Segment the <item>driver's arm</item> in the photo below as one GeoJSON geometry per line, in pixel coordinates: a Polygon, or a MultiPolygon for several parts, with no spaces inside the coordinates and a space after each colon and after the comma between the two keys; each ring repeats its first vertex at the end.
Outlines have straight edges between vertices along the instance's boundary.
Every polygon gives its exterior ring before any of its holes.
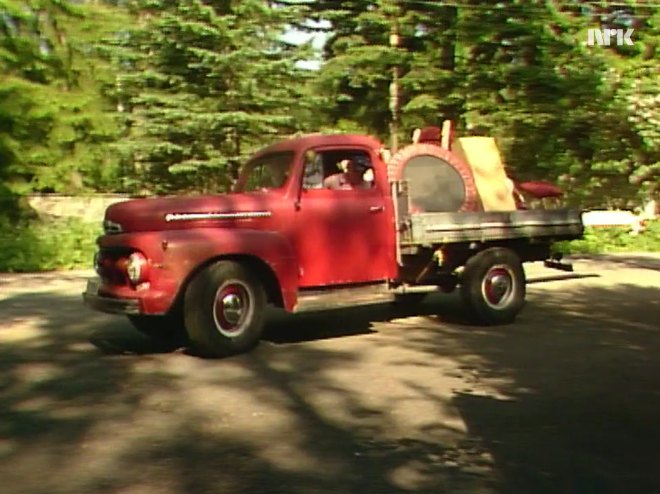
{"type": "Polygon", "coordinates": [[[341,189],[343,185],[342,183],[343,173],[339,173],[329,176],[323,180],[323,187],[327,189],[331,189],[335,190],[337,189],[341,189]]]}

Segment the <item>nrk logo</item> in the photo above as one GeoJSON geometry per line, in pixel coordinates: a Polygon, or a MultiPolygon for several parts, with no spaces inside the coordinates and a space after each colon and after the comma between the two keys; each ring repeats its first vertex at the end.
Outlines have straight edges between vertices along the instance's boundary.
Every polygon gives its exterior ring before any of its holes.
{"type": "Polygon", "coordinates": [[[587,45],[592,46],[596,45],[601,46],[610,46],[614,44],[618,46],[622,46],[626,45],[631,46],[633,45],[632,36],[634,32],[634,29],[628,29],[624,31],[624,29],[589,29],[588,32],[587,45]]]}

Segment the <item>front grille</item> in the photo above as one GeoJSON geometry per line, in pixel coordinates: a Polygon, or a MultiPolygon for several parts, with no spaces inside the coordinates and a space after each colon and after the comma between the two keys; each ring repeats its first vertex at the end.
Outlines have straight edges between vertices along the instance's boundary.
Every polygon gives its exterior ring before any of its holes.
{"type": "Polygon", "coordinates": [[[125,265],[130,254],[131,250],[123,248],[103,248],[97,255],[95,261],[96,264],[95,269],[105,284],[120,286],[129,285],[126,273],[125,265]]]}

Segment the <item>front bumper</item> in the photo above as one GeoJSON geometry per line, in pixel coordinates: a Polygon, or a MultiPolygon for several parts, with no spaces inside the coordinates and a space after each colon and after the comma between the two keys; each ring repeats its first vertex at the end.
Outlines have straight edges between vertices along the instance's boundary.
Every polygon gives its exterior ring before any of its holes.
{"type": "Polygon", "coordinates": [[[140,301],[136,299],[124,299],[101,296],[98,293],[100,284],[97,278],[88,280],[86,291],[83,294],[83,302],[89,307],[95,310],[111,314],[137,315],[141,314],[141,310],[140,301]]]}

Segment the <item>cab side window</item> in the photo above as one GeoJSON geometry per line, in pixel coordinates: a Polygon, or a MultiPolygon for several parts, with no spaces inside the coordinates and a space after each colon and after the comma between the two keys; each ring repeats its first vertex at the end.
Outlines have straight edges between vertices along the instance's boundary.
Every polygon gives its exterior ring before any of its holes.
{"type": "Polygon", "coordinates": [[[373,188],[375,181],[375,171],[369,154],[366,150],[354,149],[317,151],[310,150],[305,153],[303,184],[303,189],[332,189],[336,190],[367,189],[373,188]]]}

